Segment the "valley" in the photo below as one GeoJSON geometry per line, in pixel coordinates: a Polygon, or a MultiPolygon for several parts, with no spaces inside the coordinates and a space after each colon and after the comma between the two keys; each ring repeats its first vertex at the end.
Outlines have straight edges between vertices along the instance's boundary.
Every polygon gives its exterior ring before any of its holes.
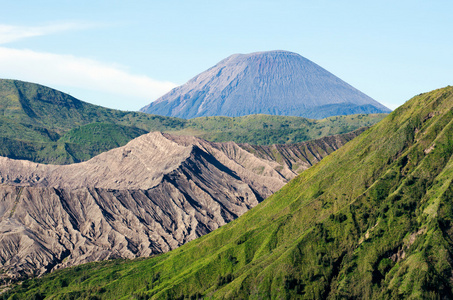
{"type": "Polygon", "coordinates": [[[49,297],[138,297],[146,299],[210,298],[217,299],[258,298],[451,298],[452,203],[451,190],[452,123],[453,87],[447,87],[414,97],[377,124],[289,182],[280,190],[237,219],[168,253],[152,258],[133,261],[116,260],[65,269],[15,287],[7,293],[22,298],[38,295],[49,297]]]}

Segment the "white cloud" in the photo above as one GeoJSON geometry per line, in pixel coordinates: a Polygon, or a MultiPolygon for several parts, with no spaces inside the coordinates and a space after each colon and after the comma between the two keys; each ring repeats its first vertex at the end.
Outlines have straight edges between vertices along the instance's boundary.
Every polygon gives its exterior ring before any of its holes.
{"type": "Polygon", "coordinates": [[[16,79],[38,83],[55,88],[60,87],[74,88],[80,94],[71,93],[82,100],[113,108],[136,110],[149,103],[174,88],[176,84],[164,81],[158,81],[143,75],[132,74],[115,65],[111,65],[93,60],[69,55],[63,55],[0,47],[0,78],[16,79]],[[90,90],[97,99],[88,99],[79,95],[90,95],[90,90]]]}
{"type": "Polygon", "coordinates": [[[42,26],[20,26],[4,25],[0,24],[0,44],[4,44],[14,42],[23,39],[32,37],[48,35],[66,31],[71,30],[77,30],[89,28],[95,25],[94,24],[69,22],[64,23],[58,23],[42,26]]]}

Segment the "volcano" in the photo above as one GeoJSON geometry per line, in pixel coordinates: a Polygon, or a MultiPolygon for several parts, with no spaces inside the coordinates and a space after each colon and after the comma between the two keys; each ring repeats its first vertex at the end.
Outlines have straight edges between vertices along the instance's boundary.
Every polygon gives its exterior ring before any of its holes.
{"type": "Polygon", "coordinates": [[[353,87],[316,64],[298,54],[286,51],[270,51],[247,54],[237,54],[230,56],[204,72],[194,77],[185,84],[174,89],[165,95],[140,110],[143,112],[160,115],[178,117],[187,119],[204,116],[227,116],[234,117],[255,114],[263,114],[293,116],[299,116],[316,119],[339,115],[378,113],[389,113],[389,109],[353,87]]]}

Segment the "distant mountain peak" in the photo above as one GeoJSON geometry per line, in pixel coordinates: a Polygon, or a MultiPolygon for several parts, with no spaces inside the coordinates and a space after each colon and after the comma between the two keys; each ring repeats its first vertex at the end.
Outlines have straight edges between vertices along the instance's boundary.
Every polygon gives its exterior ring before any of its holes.
{"type": "Polygon", "coordinates": [[[203,116],[240,116],[252,114],[264,114],[301,116],[311,118],[322,118],[337,115],[343,115],[361,113],[375,113],[390,112],[389,109],[309,60],[296,53],[280,50],[257,52],[246,54],[234,54],[224,59],[214,66],[194,77],[185,84],[174,89],[140,110],[147,113],[186,118],[191,118],[203,116]]]}

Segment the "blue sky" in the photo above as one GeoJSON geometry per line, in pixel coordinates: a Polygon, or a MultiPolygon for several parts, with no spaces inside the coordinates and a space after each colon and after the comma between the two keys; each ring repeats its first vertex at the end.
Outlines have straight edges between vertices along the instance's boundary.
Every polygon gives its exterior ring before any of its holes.
{"type": "Polygon", "coordinates": [[[453,17],[453,1],[359,1],[252,1],[248,0],[212,1],[202,0],[134,1],[1,1],[0,24],[0,78],[10,78],[40,83],[68,93],[84,101],[108,107],[129,110],[137,110],[231,54],[271,50],[286,50],[295,52],[311,60],[388,107],[394,109],[416,94],[453,84],[453,17]]]}

